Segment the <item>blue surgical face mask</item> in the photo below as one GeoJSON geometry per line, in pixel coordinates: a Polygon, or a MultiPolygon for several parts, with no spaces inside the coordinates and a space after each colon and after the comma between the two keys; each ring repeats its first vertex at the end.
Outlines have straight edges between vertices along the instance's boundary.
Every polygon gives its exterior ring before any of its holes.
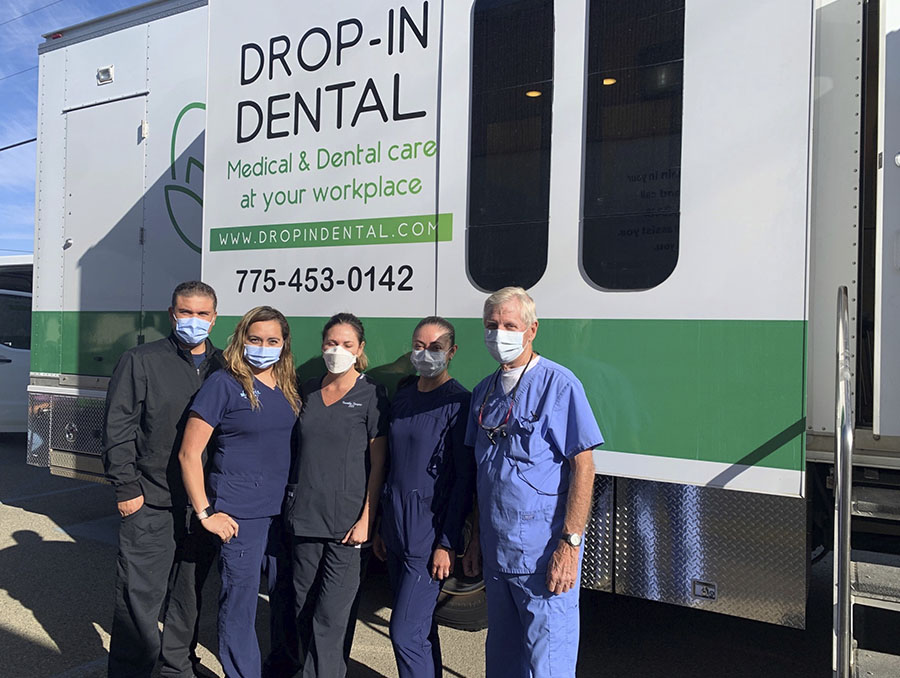
{"type": "Polygon", "coordinates": [[[448,352],[444,351],[432,351],[425,349],[412,351],[410,355],[410,360],[415,369],[421,376],[429,378],[437,376],[447,368],[448,360],[448,352]]]}
{"type": "Polygon", "coordinates": [[[244,359],[251,365],[259,369],[264,369],[276,363],[280,358],[282,350],[282,346],[273,347],[267,346],[244,345],[244,359]]]}
{"type": "Polygon", "coordinates": [[[196,316],[184,318],[178,318],[173,315],[175,322],[175,327],[174,331],[177,338],[182,344],[193,347],[206,340],[212,323],[196,316]]]}
{"type": "Polygon", "coordinates": [[[517,332],[502,330],[490,330],[486,329],[484,333],[485,344],[489,352],[495,360],[502,364],[507,364],[512,362],[522,354],[524,350],[523,340],[524,338],[524,332],[517,332]]]}

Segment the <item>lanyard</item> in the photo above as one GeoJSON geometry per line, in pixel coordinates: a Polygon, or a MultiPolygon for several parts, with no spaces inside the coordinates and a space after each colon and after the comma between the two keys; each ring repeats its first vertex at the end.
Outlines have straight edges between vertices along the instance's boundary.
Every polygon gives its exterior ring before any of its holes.
{"type": "Polygon", "coordinates": [[[480,406],[478,416],[478,422],[479,426],[485,433],[489,440],[491,445],[495,445],[497,434],[505,438],[507,435],[506,428],[512,413],[516,394],[522,379],[527,371],[535,354],[533,350],[529,359],[509,395],[510,399],[510,405],[502,422],[496,426],[488,427],[483,424],[483,412],[486,402],[495,390],[502,366],[494,373],[490,388],[485,395],[480,406]]]}

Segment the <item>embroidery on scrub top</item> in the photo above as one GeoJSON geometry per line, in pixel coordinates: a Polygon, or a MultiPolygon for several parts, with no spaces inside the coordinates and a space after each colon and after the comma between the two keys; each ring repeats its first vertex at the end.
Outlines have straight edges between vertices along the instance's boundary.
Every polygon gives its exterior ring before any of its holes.
{"type": "Polygon", "coordinates": [[[493,393],[496,388],[502,366],[494,373],[490,387],[486,393],[479,408],[478,419],[479,427],[484,431],[492,446],[496,444],[496,436],[499,434],[502,438],[507,438],[507,425],[511,416],[517,392],[522,379],[527,372],[530,364],[536,353],[532,351],[531,355],[515,385],[509,394],[510,404],[503,421],[499,424],[492,427],[488,427],[483,424],[483,411],[487,401],[493,393]]]}
{"type": "MultiPolygon", "coordinates": [[[[248,398],[245,391],[243,389],[240,394],[240,397],[244,399],[248,399],[248,398]]],[[[259,397],[261,392],[254,388],[253,392],[255,396],[259,397]]]]}
{"type": "Polygon", "coordinates": [[[351,401],[350,402],[346,401],[342,401],[342,405],[343,404],[351,409],[353,409],[357,407],[362,407],[363,405],[362,403],[351,401]]]}

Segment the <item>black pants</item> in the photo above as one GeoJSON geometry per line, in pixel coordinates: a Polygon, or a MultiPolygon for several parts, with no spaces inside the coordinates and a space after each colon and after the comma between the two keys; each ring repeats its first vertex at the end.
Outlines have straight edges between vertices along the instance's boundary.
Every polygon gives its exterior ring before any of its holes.
{"type": "Polygon", "coordinates": [[[158,623],[172,575],[173,586],[169,601],[171,615],[167,614],[163,644],[167,659],[165,676],[192,676],[190,654],[196,644],[199,593],[215,554],[214,542],[202,533],[185,530],[187,512],[183,509],[161,508],[145,505],[136,512],[122,519],[120,524],[115,607],[111,633],[108,672],[110,678],[149,677],[160,654],[161,644],[158,623]]]}
{"type": "Polygon", "coordinates": [[[302,678],[344,678],[347,670],[345,643],[360,584],[361,549],[343,545],[336,541],[295,537],[293,543],[293,576],[300,641],[300,654],[303,665],[302,678]]]}
{"type": "Polygon", "coordinates": [[[193,665],[200,661],[196,653],[199,630],[199,614],[202,603],[202,591],[212,565],[215,561],[220,543],[219,538],[203,528],[191,509],[180,511],[181,517],[175,521],[175,533],[176,547],[174,561],[169,579],[168,595],[165,611],[160,657],[162,664],[160,675],[167,678],[193,678],[193,665]]]}

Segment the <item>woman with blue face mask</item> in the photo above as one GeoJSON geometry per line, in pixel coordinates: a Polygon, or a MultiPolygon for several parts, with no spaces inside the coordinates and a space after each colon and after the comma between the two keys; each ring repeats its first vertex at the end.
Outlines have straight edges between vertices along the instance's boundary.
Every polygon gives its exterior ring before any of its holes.
{"type": "Polygon", "coordinates": [[[433,678],[442,674],[442,661],[434,612],[442,583],[453,570],[457,554],[463,554],[463,526],[471,505],[474,482],[474,458],[472,449],[463,445],[471,394],[448,373],[448,366],[457,350],[453,325],[443,318],[432,316],[422,320],[414,330],[410,359],[419,376],[399,388],[392,403],[389,433],[390,467],[383,494],[381,532],[374,545],[374,555],[387,562],[393,593],[390,634],[400,678],[433,678]]]}
{"type": "Polygon", "coordinates": [[[275,593],[276,551],[280,521],[272,520],[280,514],[291,462],[291,435],[300,407],[290,343],[290,329],[284,316],[274,308],[263,306],[248,311],[238,324],[224,354],[226,367],[208,378],[190,406],[190,414],[179,455],[185,487],[201,525],[222,540],[219,565],[222,583],[218,617],[219,657],[227,677],[255,678],[261,675],[260,653],[255,630],[256,608],[261,569],[266,569],[269,593],[275,593]],[[208,481],[204,483],[203,454],[215,430],[217,434],[212,448],[208,481]]]}

